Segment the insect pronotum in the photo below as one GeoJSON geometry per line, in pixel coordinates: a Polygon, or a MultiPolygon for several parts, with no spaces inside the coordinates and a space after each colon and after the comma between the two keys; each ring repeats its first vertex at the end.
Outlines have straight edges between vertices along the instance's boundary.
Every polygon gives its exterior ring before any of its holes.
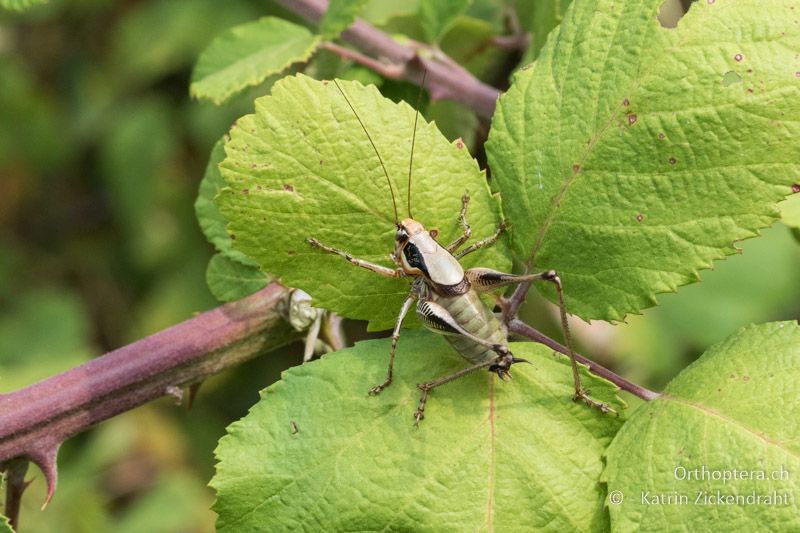
{"type": "Polygon", "coordinates": [[[552,282],[557,289],[562,326],[571,361],[575,388],[574,400],[580,400],[605,412],[611,411],[609,405],[591,399],[582,386],[569,331],[560,278],[555,270],[517,275],[486,268],[463,269],[458,260],[466,255],[495,242],[506,227],[502,222],[494,234],[458,251],[471,238],[471,229],[466,218],[470,195],[463,194],[459,219],[463,229],[462,235],[445,247],[437,243],[435,230],[429,231],[411,216],[411,180],[414,148],[419,110],[419,98],[415,116],[408,176],[408,218],[399,221],[394,187],[375,143],[351,102],[338,82],[334,80],[335,85],[360,124],[378,159],[388,184],[393,206],[396,230],[394,251],[391,256],[396,268],[391,268],[354,257],[346,251],[323,244],[313,237],[307,241],[312,246],[342,257],[351,263],[385,277],[412,279],[411,289],[400,310],[392,336],[387,375],[384,381],[371,389],[369,394],[376,395],[392,383],[395,353],[403,320],[415,301],[417,314],[425,327],[444,336],[451,346],[472,365],[462,370],[418,385],[421,395],[414,417],[417,424],[424,418],[426,402],[431,390],[478,370],[487,368],[504,380],[510,377],[509,370],[513,364],[526,361],[513,355],[508,347],[507,327],[480,298],[480,294],[518,283],[539,280],[552,282]]]}

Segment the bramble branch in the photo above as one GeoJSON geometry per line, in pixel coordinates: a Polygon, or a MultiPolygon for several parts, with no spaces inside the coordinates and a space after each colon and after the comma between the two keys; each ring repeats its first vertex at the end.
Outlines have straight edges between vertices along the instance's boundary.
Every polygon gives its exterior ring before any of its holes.
{"type": "MultiPolygon", "coordinates": [[[[419,43],[409,44],[401,44],[382,31],[362,20],[358,19],[340,35],[342,39],[359,49],[363,53],[343,52],[341,47],[336,47],[332,50],[347,58],[369,66],[382,74],[391,73],[391,78],[405,80],[420,85],[423,73],[426,72],[426,87],[433,100],[447,99],[459,102],[470,108],[485,119],[490,119],[501,91],[480,81],[465,69],[439,50],[435,50],[419,43]],[[372,63],[364,54],[371,56],[372,63]]],[[[327,0],[275,0],[281,5],[296,14],[315,24],[319,23],[328,6],[327,0]]]]}
{"type": "Polygon", "coordinates": [[[45,475],[48,485],[47,503],[52,497],[56,483],[56,458],[59,446],[66,439],[102,421],[162,396],[179,395],[182,388],[200,382],[210,375],[291,342],[301,336],[282,318],[278,304],[289,294],[285,287],[273,283],[251,296],[219,307],[95,359],[68,371],[12,393],[0,395],[0,465],[10,469],[16,459],[28,459],[37,464],[45,475]]]}

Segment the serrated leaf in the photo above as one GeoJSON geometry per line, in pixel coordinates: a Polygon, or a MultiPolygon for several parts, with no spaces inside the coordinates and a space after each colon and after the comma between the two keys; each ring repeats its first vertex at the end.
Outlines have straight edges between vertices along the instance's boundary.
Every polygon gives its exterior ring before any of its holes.
{"type": "Polygon", "coordinates": [[[14,533],[8,521],[8,518],[2,515],[0,515],[0,533],[14,533]]]}
{"type": "Polygon", "coordinates": [[[37,5],[44,4],[48,2],[48,0],[0,0],[0,7],[11,11],[15,11],[20,12],[37,5]]]}
{"type": "MultiPolygon", "coordinates": [[[[333,83],[319,82],[302,75],[277,82],[270,96],[256,100],[256,114],[240,118],[225,147],[227,158],[220,167],[230,188],[222,191],[217,200],[223,214],[230,220],[228,230],[235,238],[235,247],[256,260],[263,271],[278,275],[286,285],[303,289],[314,297],[315,305],[328,308],[348,317],[369,320],[372,328],[391,328],[410,287],[406,280],[387,279],[348,263],[342,258],[309,247],[307,239],[313,237],[330,246],[343,248],[359,258],[393,267],[388,257],[394,246],[395,225],[391,196],[378,159],[355,115],[333,83]]],[[[491,196],[484,176],[461,142],[450,144],[434,126],[420,117],[416,138],[412,208],[416,220],[440,231],[439,241],[448,243],[462,232],[457,218],[465,189],[471,196],[468,218],[476,238],[493,234],[501,218],[497,200],[491,196]]],[[[354,82],[339,81],[376,145],[395,187],[399,217],[405,218],[408,167],[415,111],[405,103],[396,104],[382,97],[377,89],[354,82]]],[[[502,242],[465,258],[464,264],[507,269],[510,265],[502,242]]]]}
{"type": "Polygon", "coordinates": [[[662,28],[655,18],[662,0],[617,1],[574,1],[554,38],[550,39],[535,64],[517,75],[511,89],[499,101],[487,149],[488,159],[512,226],[513,251],[521,258],[533,257],[536,270],[557,269],[562,276],[569,310],[583,317],[615,320],[655,304],[655,295],[696,280],[697,270],[711,267],[714,260],[735,252],[734,241],[751,237],[778,218],[777,204],[800,172],[797,155],[800,136],[800,86],[793,66],[800,43],[791,2],[697,2],[674,30],[662,28]],[[744,82],[725,86],[722,77],[729,71],[739,72],[744,82]]]}
{"type": "MultiPolygon", "coordinates": [[[[280,382],[264,390],[261,401],[243,419],[231,425],[216,451],[218,472],[210,484],[216,489],[219,531],[309,530],[322,531],[480,531],[601,531],[609,528],[603,502],[606,495],[597,481],[603,467],[601,455],[622,421],[571,401],[574,392],[569,364],[542,346],[529,343],[512,343],[515,355],[528,358],[533,364],[513,366],[513,381],[502,383],[492,374],[480,371],[431,391],[424,421],[415,429],[412,418],[420,395],[415,384],[457,371],[467,364],[439,337],[427,332],[408,332],[399,341],[394,383],[378,397],[367,396],[367,390],[385,376],[389,339],[358,343],[355,347],[287,371],[280,382]]],[[[611,384],[592,376],[592,392],[622,408],[611,384]]]]}
{"type": "Polygon", "coordinates": [[[419,5],[418,16],[421,24],[431,42],[437,42],[439,39],[456,19],[460,15],[470,6],[473,0],[421,0],[419,5]]]}
{"type": "Polygon", "coordinates": [[[206,281],[210,290],[214,297],[223,302],[227,302],[239,299],[254,293],[266,286],[269,281],[269,276],[259,270],[257,266],[251,263],[246,265],[232,259],[218,252],[210,259],[206,273],[206,281]]]}
{"type": "Polygon", "coordinates": [[[214,40],[200,56],[192,76],[191,92],[194,97],[212,100],[215,104],[220,104],[239,91],[263,81],[270,75],[278,73],[294,63],[307,60],[313,52],[320,38],[301,26],[276,17],[265,17],[257,21],[240,25],[228,30],[214,40]]]}
{"type": "Polygon", "coordinates": [[[665,524],[681,524],[689,530],[703,529],[705,524],[713,523],[715,529],[722,531],[794,531],[800,528],[797,498],[800,481],[796,474],[800,469],[800,385],[800,327],[793,321],[745,327],[725,341],[714,346],[670,383],[662,397],[639,408],[616,436],[608,450],[605,477],[609,490],[623,495],[623,503],[609,506],[614,531],[663,530],[665,524]],[[767,479],[732,478],[734,469],[740,472],[765,472],[767,479]],[[735,501],[750,496],[773,497],[772,501],[735,501]],[[787,472],[773,479],[771,474],[782,469],[787,472]],[[783,504],[774,499],[777,494],[784,497],[783,504]]]}
{"type": "Polygon", "coordinates": [[[218,193],[226,185],[219,169],[219,164],[225,159],[225,152],[224,147],[225,139],[221,138],[213,147],[204,175],[200,185],[198,197],[195,202],[195,212],[201,229],[208,240],[217,250],[227,257],[242,264],[256,266],[255,262],[244,254],[233,248],[231,239],[226,229],[228,221],[220,211],[214,200],[218,193]]]}
{"type": "Polygon", "coordinates": [[[368,0],[331,0],[320,24],[320,32],[323,38],[328,39],[336,37],[344,30],[352,24],[363,8],[368,0]]]}

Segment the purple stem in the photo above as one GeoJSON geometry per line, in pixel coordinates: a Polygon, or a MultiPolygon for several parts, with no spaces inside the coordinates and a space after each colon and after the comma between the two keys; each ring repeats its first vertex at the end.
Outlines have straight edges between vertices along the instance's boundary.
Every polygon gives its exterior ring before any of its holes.
{"type": "Polygon", "coordinates": [[[180,388],[201,382],[205,378],[260,354],[284,345],[300,337],[281,317],[276,305],[287,296],[287,288],[273,283],[251,296],[219,307],[97,358],[70,370],[9,394],[0,395],[0,464],[11,465],[11,459],[30,459],[42,469],[48,484],[47,504],[53,496],[56,484],[56,457],[59,446],[66,439],[102,421],[162,396],[175,394],[180,388]]]}

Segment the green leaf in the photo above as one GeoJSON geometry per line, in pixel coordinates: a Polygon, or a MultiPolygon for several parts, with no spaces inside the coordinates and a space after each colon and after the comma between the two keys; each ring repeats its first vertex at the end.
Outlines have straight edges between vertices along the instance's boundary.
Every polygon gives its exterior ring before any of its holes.
{"type": "Polygon", "coordinates": [[[368,0],[330,0],[327,11],[326,11],[320,24],[319,30],[324,39],[334,38],[352,24],[363,8],[368,0]]]}
{"type": "Polygon", "coordinates": [[[431,42],[437,42],[444,32],[453,24],[457,17],[463,13],[471,4],[473,0],[421,0],[419,6],[418,15],[421,24],[431,42]]]}
{"type": "Polygon", "coordinates": [[[800,229],[800,194],[796,194],[783,201],[780,205],[783,223],[793,228],[800,229]]]}
{"type": "MultiPolygon", "coordinates": [[[[420,393],[415,384],[463,369],[466,363],[440,337],[427,332],[408,332],[399,341],[394,383],[378,397],[367,396],[367,390],[385,376],[389,339],[358,343],[355,347],[287,371],[280,382],[264,390],[261,401],[243,419],[231,425],[216,451],[218,472],[210,484],[216,489],[219,531],[293,530],[300,526],[319,531],[367,531],[385,529],[396,531],[530,531],[544,529],[555,531],[606,531],[608,517],[602,506],[606,494],[597,480],[603,468],[602,453],[622,421],[572,401],[573,387],[570,366],[539,344],[512,343],[515,355],[530,359],[532,365],[514,365],[512,381],[503,383],[486,371],[468,375],[431,392],[425,418],[417,429],[412,422],[420,393]]],[[[592,393],[622,408],[612,384],[589,376],[592,393]]]]}
{"type": "Polygon", "coordinates": [[[2,515],[0,515],[0,533],[14,533],[9,523],[8,518],[2,515]]]}
{"type": "MultiPolygon", "coordinates": [[[[800,98],[794,58],[800,44],[792,1],[763,2],[754,1],[697,3],[674,30],[662,28],[655,17],[662,0],[573,2],[555,37],[549,40],[536,63],[517,75],[511,88],[499,101],[487,147],[488,160],[512,225],[512,247],[518,258],[532,257],[537,270],[556,269],[562,274],[569,310],[585,318],[616,320],[656,303],[655,293],[677,290],[678,286],[696,281],[699,269],[710,268],[715,260],[737,251],[732,242],[751,237],[778,218],[776,203],[786,195],[800,172],[797,156],[800,140],[800,98]],[[729,70],[739,72],[744,82],[725,86],[722,79],[729,70]]],[[[546,287],[548,298],[555,299],[554,291],[546,287]]]]}
{"type": "Polygon", "coordinates": [[[210,260],[206,273],[206,280],[212,294],[220,301],[227,302],[239,299],[254,293],[266,286],[270,278],[253,264],[243,264],[217,252],[210,260]]]}
{"type": "Polygon", "coordinates": [[[208,240],[214,245],[217,250],[227,257],[245,265],[255,265],[256,263],[244,254],[233,248],[231,239],[226,229],[228,220],[220,211],[214,200],[221,189],[225,186],[225,182],[220,172],[219,165],[225,158],[224,141],[223,137],[214,145],[202,180],[199,189],[198,197],[195,202],[195,212],[201,229],[208,240]]]}
{"type": "MultiPolygon", "coordinates": [[[[239,119],[225,148],[228,157],[220,167],[230,188],[222,191],[217,199],[223,214],[230,220],[228,230],[235,238],[234,246],[257,261],[262,271],[277,274],[286,285],[303,289],[314,297],[316,306],[328,308],[348,317],[369,320],[372,328],[391,328],[410,286],[406,280],[384,278],[348,263],[343,258],[310,248],[306,239],[313,237],[330,246],[342,248],[363,259],[393,267],[388,255],[393,249],[395,225],[391,196],[377,157],[355,115],[333,83],[319,82],[302,75],[277,82],[270,96],[256,100],[256,113],[239,119]]],[[[457,218],[465,189],[471,196],[468,219],[477,238],[493,234],[501,218],[498,202],[491,196],[483,174],[461,143],[449,143],[433,125],[420,118],[416,138],[412,208],[416,220],[440,231],[440,242],[449,242],[462,232],[457,218]]],[[[415,111],[405,103],[396,104],[382,97],[377,89],[354,82],[339,81],[375,143],[395,186],[399,217],[405,218],[408,167],[415,111]]],[[[507,269],[510,265],[502,242],[467,257],[463,264],[507,269]]]]}
{"type": "Polygon", "coordinates": [[[215,39],[201,55],[192,76],[191,92],[194,97],[212,100],[215,104],[220,104],[236,93],[251,85],[255,85],[265,80],[269,75],[278,73],[294,63],[307,60],[313,52],[320,38],[301,26],[275,17],[265,17],[257,21],[240,25],[230,29],[215,39]]]}
{"type": "Polygon", "coordinates": [[[0,7],[7,10],[20,12],[25,10],[33,6],[44,4],[48,2],[48,0],[0,0],[0,7]]]}
{"type": "Polygon", "coordinates": [[[690,529],[700,529],[711,522],[718,531],[794,531],[800,528],[797,498],[800,481],[796,474],[800,471],[800,404],[796,401],[800,392],[800,328],[795,321],[748,326],[710,350],[669,384],[662,397],[639,408],[620,431],[609,448],[604,476],[610,492],[624,495],[623,503],[609,506],[613,528],[617,531],[660,530],[667,524],[681,524],[690,529]],[[735,497],[777,495],[784,496],[784,505],[766,502],[736,502],[735,497]],[[734,471],[763,472],[768,479],[719,479],[724,475],[735,476],[734,471]],[[720,503],[704,503],[706,495],[715,498],[719,492],[725,500],[720,503]],[[672,496],[672,503],[654,504],[651,499],[672,496]],[[772,472],[786,471],[782,478],[770,479],[772,472]],[[725,503],[730,494],[735,503],[725,503]]]}

